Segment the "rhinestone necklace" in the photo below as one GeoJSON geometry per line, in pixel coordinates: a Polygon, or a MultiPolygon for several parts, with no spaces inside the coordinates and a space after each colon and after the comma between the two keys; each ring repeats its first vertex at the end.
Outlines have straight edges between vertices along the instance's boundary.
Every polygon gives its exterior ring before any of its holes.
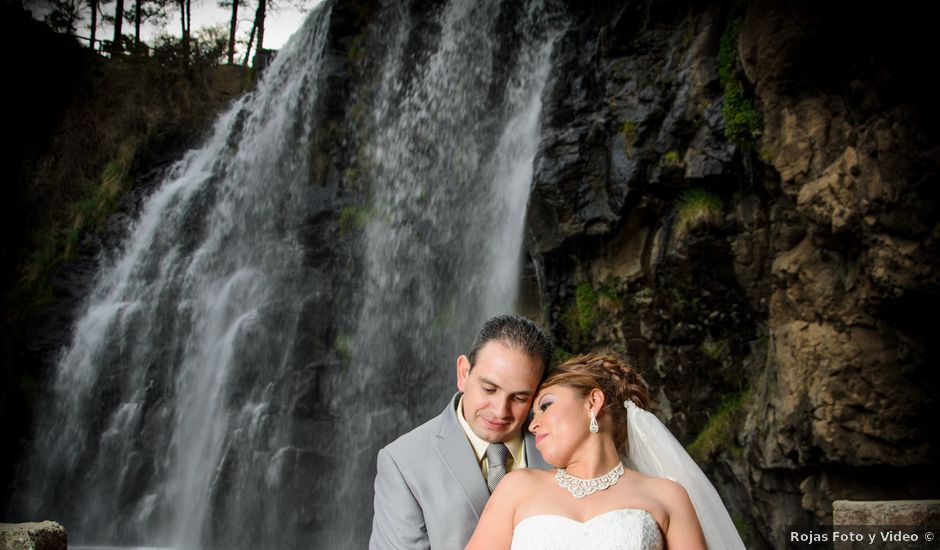
{"type": "Polygon", "coordinates": [[[564,469],[557,469],[555,477],[561,487],[567,489],[574,497],[579,499],[598,491],[604,490],[617,483],[624,472],[624,468],[622,463],[618,463],[616,467],[606,474],[600,477],[589,479],[585,479],[579,478],[570,474],[564,469]]]}

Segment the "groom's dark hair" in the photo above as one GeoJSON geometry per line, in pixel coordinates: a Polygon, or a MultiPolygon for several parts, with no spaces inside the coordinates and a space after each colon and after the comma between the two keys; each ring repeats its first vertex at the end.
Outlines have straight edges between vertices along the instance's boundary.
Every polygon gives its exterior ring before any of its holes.
{"type": "Polygon", "coordinates": [[[551,363],[553,348],[551,337],[540,327],[528,318],[519,315],[509,314],[502,314],[492,318],[485,322],[472,344],[468,357],[471,368],[474,366],[477,354],[486,344],[492,341],[498,341],[509,347],[522,352],[531,357],[540,357],[543,362],[543,369],[547,370],[551,363]]]}

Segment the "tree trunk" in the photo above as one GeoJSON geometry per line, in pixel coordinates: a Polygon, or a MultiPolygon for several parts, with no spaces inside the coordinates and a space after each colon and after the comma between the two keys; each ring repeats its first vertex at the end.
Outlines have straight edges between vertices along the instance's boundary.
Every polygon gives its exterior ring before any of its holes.
{"type": "Polygon", "coordinates": [[[242,65],[246,68],[251,57],[250,56],[253,42],[255,37],[257,26],[257,21],[255,21],[251,30],[248,42],[244,59],[242,65]]]}
{"type": "Polygon", "coordinates": [[[234,58],[236,38],[238,8],[239,0],[232,0],[232,12],[230,28],[228,59],[228,64],[234,64],[234,58]]]}
{"type": "Polygon", "coordinates": [[[135,0],[135,53],[140,53],[140,35],[142,12],[142,0],[135,0]]]}
{"type": "Polygon", "coordinates": [[[91,9],[90,35],[89,42],[89,46],[94,52],[95,48],[97,23],[97,0],[89,0],[89,5],[91,9]]]}
{"type": "Polygon", "coordinates": [[[258,9],[256,17],[257,34],[256,51],[256,55],[263,55],[263,47],[264,25],[266,6],[266,0],[259,0],[258,9]]]}
{"type": "Polygon", "coordinates": [[[122,26],[124,18],[124,0],[117,0],[116,2],[114,28],[114,35],[112,45],[112,55],[120,55],[122,51],[122,26]]]}
{"type": "Polygon", "coordinates": [[[191,5],[191,0],[179,0],[181,11],[181,28],[183,52],[183,63],[185,67],[189,67],[190,47],[190,18],[189,9],[191,5]]]}

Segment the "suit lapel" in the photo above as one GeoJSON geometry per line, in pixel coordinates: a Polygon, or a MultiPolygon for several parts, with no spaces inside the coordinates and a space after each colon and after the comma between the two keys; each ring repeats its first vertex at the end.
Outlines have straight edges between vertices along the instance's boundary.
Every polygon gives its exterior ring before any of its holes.
{"type": "Polygon", "coordinates": [[[535,436],[527,431],[524,437],[524,442],[526,455],[527,465],[528,468],[547,470],[554,468],[546,462],[538,450],[535,445],[535,436]]]}
{"type": "Polygon", "coordinates": [[[445,467],[449,471],[463,491],[471,508],[478,520],[489,497],[489,493],[472,449],[456,418],[456,404],[459,399],[459,392],[450,402],[447,408],[441,416],[441,428],[437,435],[436,450],[445,467]]]}

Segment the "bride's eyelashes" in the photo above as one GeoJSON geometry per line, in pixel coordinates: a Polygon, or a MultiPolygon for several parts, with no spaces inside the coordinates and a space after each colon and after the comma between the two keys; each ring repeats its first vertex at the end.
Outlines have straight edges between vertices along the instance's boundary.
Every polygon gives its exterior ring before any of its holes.
{"type": "Polygon", "coordinates": [[[540,400],[537,407],[539,411],[543,412],[553,403],[554,399],[551,397],[545,397],[540,400]]]}

